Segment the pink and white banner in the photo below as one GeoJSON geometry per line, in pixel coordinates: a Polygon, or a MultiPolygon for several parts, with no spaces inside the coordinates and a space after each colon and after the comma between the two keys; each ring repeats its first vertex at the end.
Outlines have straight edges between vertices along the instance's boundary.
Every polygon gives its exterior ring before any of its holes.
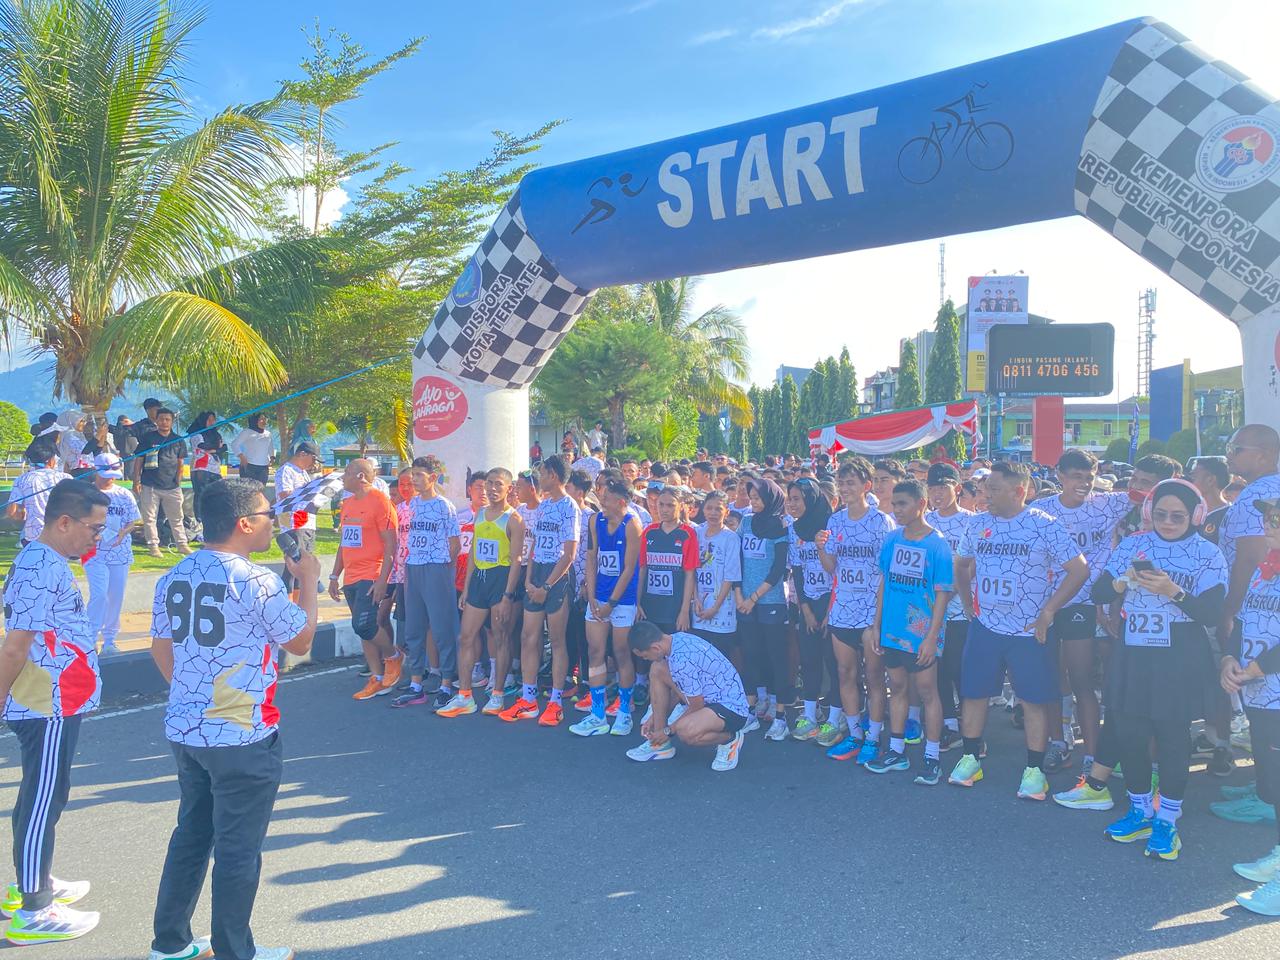
{"type": "Polygon", "coordinates": [[[949,431],[958,430],[973,439],[978,435],[978,406],[976,401],[969,400],[948,404],[890,412],[817,428],[809,432],[810,444],[833,454],[846,450],[861,454],[882,455],[927,445],[942,439],[949,431]]]}

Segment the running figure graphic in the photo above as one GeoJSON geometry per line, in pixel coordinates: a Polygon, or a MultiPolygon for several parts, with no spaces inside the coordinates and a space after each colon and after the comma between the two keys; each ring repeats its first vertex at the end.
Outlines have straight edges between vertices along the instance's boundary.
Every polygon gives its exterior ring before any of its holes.
{"type": "Polygon", "coordinates": [[[943,115],[942,122],[933,120],[929,134],[909,139],[898,153],[898,168],[903,179],[921,185],[930,182],[941,172],[946,154],[943,147],[949,142],[952,146],[951,155],[955,157],[962,149],[970,165],[978,170],[993,171],[1006,165],[1013,153],[1014,141],[1012,133],[1006,125],[997,121],[976,122],[973,116],[986,110],[988,105],[977,102],[976,93],[988,85],[977,80],[963,97],[934,109],[934,113],[943,115]]]}

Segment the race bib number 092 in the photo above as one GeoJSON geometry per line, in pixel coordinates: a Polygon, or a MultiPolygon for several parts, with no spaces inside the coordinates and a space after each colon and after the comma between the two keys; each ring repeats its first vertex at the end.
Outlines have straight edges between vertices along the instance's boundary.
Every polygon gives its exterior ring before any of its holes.
{"type": "Polygon", "coordinates": [[[890,570],[894,576],[920,579],[924,578],[925,562],[925,551],[920,548],[899,544],[894,546],[890,570]]]}

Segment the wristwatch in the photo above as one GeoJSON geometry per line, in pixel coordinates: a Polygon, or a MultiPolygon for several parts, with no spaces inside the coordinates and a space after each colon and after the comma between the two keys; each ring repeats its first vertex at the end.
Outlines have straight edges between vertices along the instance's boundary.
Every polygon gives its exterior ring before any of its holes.
{"type": "Polygon", "coordinates": [[[334,574],[331,574],[328,579],[331,581],[336,581],[340,579],[338,575],[334,574]]]}
{"type": "Polygon", "coordinates": [[[517,594],[513,592],[509,591],[504,591],[503,596],[504,599],[513,600],[513,601],[517,598],[517,594]]]}
{"type": "Polygon", "coordinates": [[[1187,599],[1187,594],[1185,590],[1181,590],[1172,598],[1172,602],[1179,604],[1183,602],[1187,599]]]}

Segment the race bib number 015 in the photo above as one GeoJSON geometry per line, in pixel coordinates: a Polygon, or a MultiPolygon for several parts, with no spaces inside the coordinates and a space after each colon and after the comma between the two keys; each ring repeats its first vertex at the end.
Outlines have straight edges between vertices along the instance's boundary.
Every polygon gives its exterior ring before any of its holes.
{"type": "Polygon", "coordinates": [[[1125,613],[1125,643],[1130,646],[1166,648],[1171,646],[1170,622],[1168,617],[1164,612],[1158,611],[1132,610],[1125,613]]]}
{"type": "Polygon", "coordinates": [[[977,593],[980,605],[988,607],[995,606],[1009,606],[1017,603],[1019,595],[1017,580],[1011,576],[996,576],[984,575],[978,578],[978,588],[977,593]]]}

